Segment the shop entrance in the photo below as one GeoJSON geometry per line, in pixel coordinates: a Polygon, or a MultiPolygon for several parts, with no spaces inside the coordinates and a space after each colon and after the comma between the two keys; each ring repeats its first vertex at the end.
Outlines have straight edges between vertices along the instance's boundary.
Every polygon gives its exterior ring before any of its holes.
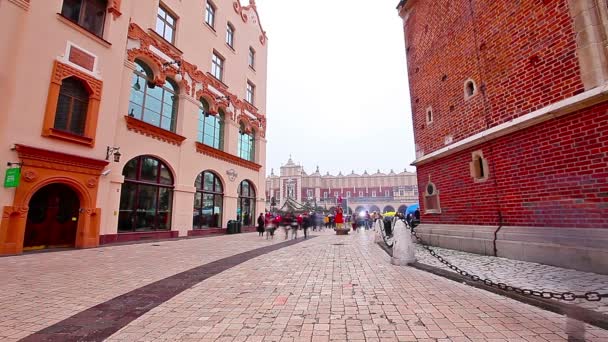
{"type": "Polygon", "coordinates": [[[69,186],[62,184],[51,184],[42,188],[35,193],[30,200],[24,239],[24,250],[35,250],[49,248],[71,247],[75,246],[78,223],[80,203],[79,197],[69,186]]]}

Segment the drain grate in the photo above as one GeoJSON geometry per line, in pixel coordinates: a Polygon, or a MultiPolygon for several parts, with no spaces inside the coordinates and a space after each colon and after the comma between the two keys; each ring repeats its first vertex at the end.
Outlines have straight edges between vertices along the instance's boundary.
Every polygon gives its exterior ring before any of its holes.
{"type": "Polygon", "coordinates": [[[159,244],[153,244],[150,246],[162,246],[159,244]]]}
{"type": "Polygon", "coordinates": [[[338,246],[342,246],[347,244],[341,243],[336,243],[331,245],[338,246]]]}

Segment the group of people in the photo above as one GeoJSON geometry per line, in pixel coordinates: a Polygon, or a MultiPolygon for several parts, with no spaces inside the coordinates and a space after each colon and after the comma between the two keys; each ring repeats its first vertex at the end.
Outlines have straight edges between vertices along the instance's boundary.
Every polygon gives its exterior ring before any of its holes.
{"type": "Polygon", "coordinates": [[[297,238],[299,230],[303,230],[304,238],[308,238],[308,229],[311,228],[317,229],[317,213],[307,213],[296,215],[292,212],[282,216],[278,215],[273,215],[269,212],[265,215],[261,212],[257,221],[257,230],[260,236],[264,236],[265,232],[267,239],[273,239],[276,229],[280,227],[284,229],[286,241],[289,237],[289,233],[291,230],[293,239],[297,238]]]}
{"type": "MultiPolygon", "coordinates": [[[[341,207],[338,207],[333,215],[320,215],[313,212],[296,215],[292,211],[284,215],[274,215],[269,212],[260,214],[257,220],[257,231],[262,238],[265,234],[267,239],[273,239],[275,231],[280,227],[284,228],[285,235],[285,239],[289,239],[289,231],[293,239],[297,238],[299,229],[303,231],[304,238],[308,238],[308,229],[319,230],[326,228],[343,228],[345,223],[350,223],[353,231],[357,231],[359,227],[366,230],[372,229],[373,223],[379,219],[383,219],[383,215],[375,211],[370,214],[368,210],[363,215],[344,215],[341,207]]],[[[420,221],[420,211],[417,209],[415,213],[411,213],[404,217],[403,213],[396,213],[396,216],[406,220],[410,226],[414,223],[420,221]]]]}

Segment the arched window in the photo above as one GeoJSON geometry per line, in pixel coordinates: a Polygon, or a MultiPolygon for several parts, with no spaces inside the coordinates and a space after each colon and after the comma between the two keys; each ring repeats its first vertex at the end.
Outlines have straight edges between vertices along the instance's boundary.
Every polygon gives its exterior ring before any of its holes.
{"type": "Polygon", "coordinates": [[[253,133],[246,133],[243,125],[241,124],[239,132],[238,149],[239,154],[238,156],[243,159],[250,161],[254,161],[254,137],[253,133]]]}
{"type": "Polygon", "coordinates": [[[214,173],[210,171],[205,171],[199,174],[195,182],[196,192],[194,201],[193,216],[193,229],[214,228],[221,227],[223,207],[223,187],[220,178],[214,173]]]}
{"type": "Polygon", "coordinates": [[[118,232],[169,230],[171,226],[171,214],[174,183],[172,174],[168,167],[161,161],[151,156],[140,156],[128,161],[123,170],[124,182],[121,188],[121,194],[118,232]]]}
{"type": "Polygon", "coordinates": [[[177,87],[171,80],[167,79],[163,86],[156,86],[153,81],[154,77],[152,70],[145,64],[139,60],[135,60],[136,69],[132,78],[132,86],[128,112],[130,116],[169,131],[175,132],[177,108],[177,87]]]}
{"type": "Polygon", "coordinates": [[[89,98],[89,93],[83,83],[75,77],[70,77],[63,80],[60,89],[53,128],[80,136],[84,136],[89,98]]]}
{"type": "Polygon", "coordinates": [[[199,109],[199,116],[197,140],[204,144],[220,150],[223,148],[223,120],[225,116],[224,112],[220,110],[218,115],[210,115],[209,113],[210,107],[207,101],[201,98],[201,106],[199,109]]]}
{"type": "Polygon", "coordinates": [[[255,218],[256,210],[255,212],[256,200],[256,194],[252,182],[245,180],[240,183],[238,190],[238,195],[239,197],[238,202],[237,215],[238,219],[242,222],[243,226],[252,226],[255,218]]]}
{"type": "Polygon", "coordinates": [[[231,23],[227,23],[226,42],[226,43],[230,48],[234,48],[234,34],[235,30],[233,25],[231,23]]]}

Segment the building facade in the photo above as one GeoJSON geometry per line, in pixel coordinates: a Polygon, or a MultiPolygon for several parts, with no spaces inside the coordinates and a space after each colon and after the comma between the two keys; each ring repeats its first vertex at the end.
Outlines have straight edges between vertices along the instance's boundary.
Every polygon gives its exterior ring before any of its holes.
{"type": "Polygon", "coordinates": [[[266,180],[266,208],[270,210],[274,208],[283,208],[288,198],[312,208],[316,207],[325,210],[333,211],[339,202],[340,197],[346,202],[348,213],[359,213],[367,211],[386,212],[399,211],[404,213],[407,207],[417,203],[418,197],[418,191],[416,183],[416,174],[405,171],[397,174],[392,170],[387,174],[382,173],[378,170],[375,174],[368,174],[366,170],[361,176],[353,172],[345,176],[341,172],[337,175],[321,174],[318,167],[314,173],[308,175],[302,166],[295,163],[290,157],[288,162],[280,167],[280,175],[275,175],[273,170],[266,180]],[[276,205],[272,207],[273,199],[276,205]]]}
{"type": "Polygon", "coordinates": [[[91,247],[108,242],[196,235],[222,231],[228,220],[240,218],[246,226],[264,206],[263,190],[266,143],[265,136],[267,40],[254,1],[244,6],[233,0],[182,1],[178,0],[50,0],[44,1],[0,0],[0,54],[1,72],[0,159],[8,166],[4,187],[0,187],[0,205],[3,209],[0,230],[0,254],[18,254],[24,250],[56,246],[91,247]]]}
{"type": "Polygon", "coordinates": [[[422,218],[421,233],[432,244],[484,254],[495,255],[597,272],[608,273],[608,83],[608,56],[605,48],[608,35],[608,5],[606,0],[515,1],[506,0],[438,1],[401,0],[397,9],[403,19],[417,158],[413,163],[417,170],[422,218]]]}

